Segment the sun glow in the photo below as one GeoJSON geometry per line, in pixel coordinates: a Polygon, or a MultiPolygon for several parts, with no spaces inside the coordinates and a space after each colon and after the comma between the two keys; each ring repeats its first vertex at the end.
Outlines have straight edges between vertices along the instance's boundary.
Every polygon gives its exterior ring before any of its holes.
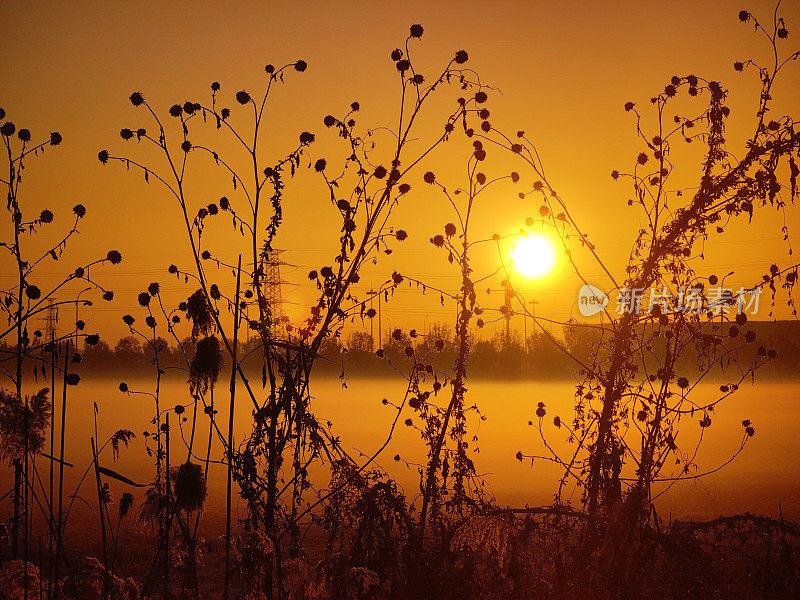
{"type": "Polygon", "coordinates": [[[511,248],[510,257],[512,265],[519,274],[525,277],[533,279],[542,277],[550,273],[556,265],[556,252],[552,239],[542,234],[534,233],[528,237],[519,239],[511,248]]]}

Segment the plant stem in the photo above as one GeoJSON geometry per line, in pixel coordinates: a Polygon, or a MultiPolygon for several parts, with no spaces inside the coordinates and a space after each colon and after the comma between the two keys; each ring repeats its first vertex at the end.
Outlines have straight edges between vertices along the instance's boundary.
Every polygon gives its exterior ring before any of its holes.
{"type": "Polygon", "coordinates": [[[65,346],[64,363],[61,419],[60,440],[59,471],[57,533],[58,537],[58,549],[55,555],[55,565],[53,575],[54,587],[53,600],[58,600],[59,594],[59,587],[58,583],[60,560],[60,549],[63,543],[63,530],[66,524],[62,522],[63,508],[64,451],[65,443],[65,425],[67,398],[67,386],[66,381],[69,350],[69,340],[67,340],[65,346]]]}
{"type": "MultiPolygon", "coordinates": [[[[229,423],[228,430],[228,455],[226,501],[225,570],[223,599],[228,600],[230,587],[230,547],[231,525],[231,495],[233,448],[233,435],[235,400],[235,391],[237,363],[239,312],[241,272],[241,254],[239,254],[238,260],[234,315],[234,323],[232,357],[230,389],[229,423]]],[[[213,407],[212,409],[212,420],[213,418],[213,407]]]]}
{"type": "Polygon", "coordinates": [[[109,598],[110,589],[109,572],[108,555],[105,526],[105,514],[98,460],[96,445],[94,437],[90,438],[95,471],[99,511],[100,515],[101,533],[104,571],[103,578],[103,587],[101,596],[104,600],[109,598]]]}

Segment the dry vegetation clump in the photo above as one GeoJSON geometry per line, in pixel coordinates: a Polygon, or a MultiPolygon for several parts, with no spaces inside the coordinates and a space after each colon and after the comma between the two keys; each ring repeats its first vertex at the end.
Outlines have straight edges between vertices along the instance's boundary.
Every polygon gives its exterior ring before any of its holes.
{"type": "Polygon", "coordinates": [[[796,524],[749,514],[703,522],[677,521],[642,525],[631,535],[616,524],[625,508],[622,502],[589,521],[586,515],[556,507],[551,511],[539,509],[526,514],[501,513],[472,520],[459,530],[453,542],[460,560],[472,572],[473,598],[575,599],[586,598],[607,599],[796,598],[800,590],[800,530],[796,524]],[[596,538],[597,543],[587,547],[586,539],[596,538]]]}

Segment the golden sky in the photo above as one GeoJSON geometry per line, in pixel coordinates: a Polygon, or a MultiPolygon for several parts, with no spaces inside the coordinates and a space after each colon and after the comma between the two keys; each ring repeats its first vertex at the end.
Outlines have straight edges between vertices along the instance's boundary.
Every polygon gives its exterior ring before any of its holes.
{"type": "MultiPolygon", "coordinates": [[[[693,74],[719,80],[730,90],[729,140],[736,151],[753,120],[759,86],[752,74],[735,73],[733,60],[767,57],[768,45],[736,17],[743,7],[770,21],[774,3],[764,0],[740,2],[694,0],[669,2],[298,2],[203,3],[193,2],[4,2],[0,5],[1,105],[18,127],[30,128],[35,140],[60,130],[65,142],[26,168],[21,199],[33,212],[49,207],[57,216],[47,235],[69,225],[72,205],[81,202],[88,208],[80,236],[61,261],[43,266],[43,287],[58,273],[70,271],[83,260],[115,248],[123,254],[123,264],[94,273],[117,297],[112,304],[99,301],[87,320],[111,340],[125,332],[120,316],[136,310],[136,295],[157,280],[169,298],[184,299],[194,289],[166,275],[171,262],[188,268],[190,256],[177,205],[161,190],[117,164],[101,166],[96,157],[99,150],[154,158],[118,137],[120,128],[153,127],[127,100],[131,92],[140,91],[163,112],[173,103],[208,98],[210,82],[221,81],[223,105],[236,107],[232,95],[241,88],[258,94],[263,87],[265,63],[280,65],[303,59],[310,65],[305,74],[291,72],[270,103],[269,152],[276,159],[292,147],[302,130],[318,135],[309,157],[339,163],[345,154],[321,120],[327,113],[342,114],[354,99],[362,104],[357,118],[366,128],[394,123],[400,85],[389,52],[404,42],[410,24],[421,23],[426,30],[415,50],[416,64],[424,74],[440,70],[457,49],[468,50],[471,65],[492,88],[489,101],[493,125],[512,132],[522,128],[535,140],[555,186],[597,246],[620,271],[642,215],[625,204],[630,188],[610,178],[611,169],[628,170],[639,151],[631,115],[621,108],[628,99],[643,107],[675,75],[693,74]]],[[[305,273],[330,263],[337,239],[326,189],[311,170],[304,169],[286,189],[285,222],[277,244],[292,267],[284,269],[287,314],[296,318],[313,294],[305,273]]],[[[424,169],[410,175],[413,191],[395,215],[395,224],[409,231],[410,239],[361,281],[375,286],[394,269],[454,290],[458,274],[428,242],[452,217],[445,202],[421,181],[424,169]]],[[[721,240],[707,244],[706,273],[736,271],[733,282],[752,284],[772,263],[791,264],[778,229],[785,220],[792,232],[800,223],[798,206],[784,212],[759,211],[750,227],[732,228],[721,240]]],[[[517,199],[516,189],[508,185],[477,208],[478,235],[515,233],[538,209],[538,202],[517,199]]],[[[574,313],[578,282],[562,262],[550,278],[517,284],[538,302],[537,313],[562,320],[574,313]]],[[[442,309],[437,300],[403,290],[384,311],[385,326],[422,328],[435,320],[452,320],[452,311],[442,309]]],[[[197,160],[191,190],[198,207],[230,193],[228,181],[210,173],[214,169],[197,160]]],[[[430,168],[453,186],[463,182],[464,147],[452,145],[433,155],[430,168]]],[[[789,67],[775,90],[776,114],[800,108],[800,63],[789,67]]],[[[790,32],[785,51],[797,49],[800,38],[800,2],[784,2],[781,10],[790,32]]],[[[238,251],[221,220],[216,255],[233,262],[238,251]]],[[[521,170],[504,157],[490,162],[487,171],[521,170]]],[[[0,263],[0,287],[9,285],[13,272],[7,263],[0,263]]],[[[440,125],[450,104],[435,105],[440,125]]],[[[460,94],[456,88],[441,94],[448,102],[460,94]]],[[[483,256],[477,266],[488,269],[494,257],[483,256]]],[[[502,296],[482,300],[486,306],[498,306],[502,296]]],[[[604,285],[598,268],[587,268],[604,285]]],[[[682,171],[696,174],[695,162],[682,171]]]]}

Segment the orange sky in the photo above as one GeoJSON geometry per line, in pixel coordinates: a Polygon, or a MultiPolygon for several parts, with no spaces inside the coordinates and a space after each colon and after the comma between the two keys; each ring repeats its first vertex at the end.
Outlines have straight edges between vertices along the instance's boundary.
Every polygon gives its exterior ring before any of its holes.
{"type": "MultiPolygon", "coordinates": [[[[675,75],[695,74],[722,81],[730,91],[731,118],[727,137],[735,151],[753,119],[759,87],[752,75],[734,73],[731,62],[748,57],[765,58],[768,46],[735,16],[742,7],[770,20],[772,1],[735,2],[455,2],[341,3],[319,2],[224,4],[198,3],[4,2],[0,7],[1,105],[18,127],[31,128],[35,139],[59,129],[65,143],[27,166],[21,201],[35,211],[47,207],[57,215],[51,233],[67,225],[69,209],[79,201],[89,209],[78,239],[60,262],[42,267],[44,288],[54,274],[71,271],[80,261],[113,248],[123,253],[124,263],[95,275],[117,295],[113,304],[99,302],[87,320],[111,340],[125,332],[120,316],[136,309],[136,294],[157,280],[170,298],[183,299],[194,290],[166,275],[170,262],[189,268],[189,253],[177,206],[162,191],[116,164],[102,167],[95,157],[103,147],[116,154],[138,150],[119,139],[120,127],[150,126],[127,100],[136,89],[163,111],[173,103],[207,98],[210,81],[221,81],[224,104],[236,106],[231,96],[240,89],[261,91],[265,63],[284,64],[302,58],[310,63],[307,73],[291,73],[272,101],[269,137],[276,158],[289,149],[303,129],[318,134],[309,156],[339,163],[343,151],[322,124],[324,114],[341,114],[354,99],[361,103],[358,121],[368,128],[394,122],[399,86],[389,52],[404,41],[411,23],[421,23],[426,30],[414,54],[421,71],[433,74],[460,48],[469,51],[471,66],[499,92],[489,92],[493,126],[512,131],[523,128],[536,141],[553,182],[598,247],[621,272],[641,215],[626,205],[629,187],[608,177],[612,169],[628,170],[638,152],[631,116],[621,109],[628,99],[642,106],[675,75]]],[[[327,192],[311,171],[304,170],[286,189],[285,222],[277,247],[286,248],[284,278],[298,285],[286,287],[287,313],[294,318],[313,295],[304,274],[331,262],[338,230],[332,230],[327,192]]],[[[396,224],[408,230],[410,239],[362,281],[374,286],[395,269],[453,290],[458,275],[427,241],[451,219],[447,206],[422,183],[422,170],[409,176],[414,189],[396,215],[396,224]]],[[[735,284],[750,284],[773,263],[790,265],[778,228],[785,219],[791,230],[800,225],[798,206],[780,215],[768,210],[758,212],[751,227],[731,229],[722,240],[707,245],[707,273],[736,271],[735,284]]],[[[518,199],[511,186],[499,190],[478,208],[478,234],[514,233],[539,205],[518,199]]],[[[535,283],[518,282],[520,289],[540,301],[536,313],[563,320],[574,313],[578,282],[562,263],[553,276],[535,283]]],[[[384,311],[385,325],[420,328],[436,320],[453,320],[436,301],[404,290],[384,311]]],[[[776,89],[775,113],[800,108],[800,64],[788,68],[776,89]]],[[[230,187],[197,162],[192,190],[201,205],[228,194],[230,187]]],[[[452,146],[434,156],[430,167],[451,185],[462,184],[464,153],[452,146]]],[[[791,32],[785,49],[797,49],[800,36],[800,2],[785,2],[781,11],[791,32]]],[[[232,261],[237,252],[226,232],[215,255],[232,261]]],[[[0,262],[0,288],[13,283],[11,265],[0,262]]],[[[486,169],[506,173],[513,163],[497,158],[486,169]]],[[[604,286],[598,268],[587,269],[604,286]]],[[[485,255],[478,264],[487,267],[494,259],[485,255]]],[[[497,307],[500,294],[483,304],[497,307]]],[[[455,89],[442,95],[451,100],[459,95],[455,89]]]]}

